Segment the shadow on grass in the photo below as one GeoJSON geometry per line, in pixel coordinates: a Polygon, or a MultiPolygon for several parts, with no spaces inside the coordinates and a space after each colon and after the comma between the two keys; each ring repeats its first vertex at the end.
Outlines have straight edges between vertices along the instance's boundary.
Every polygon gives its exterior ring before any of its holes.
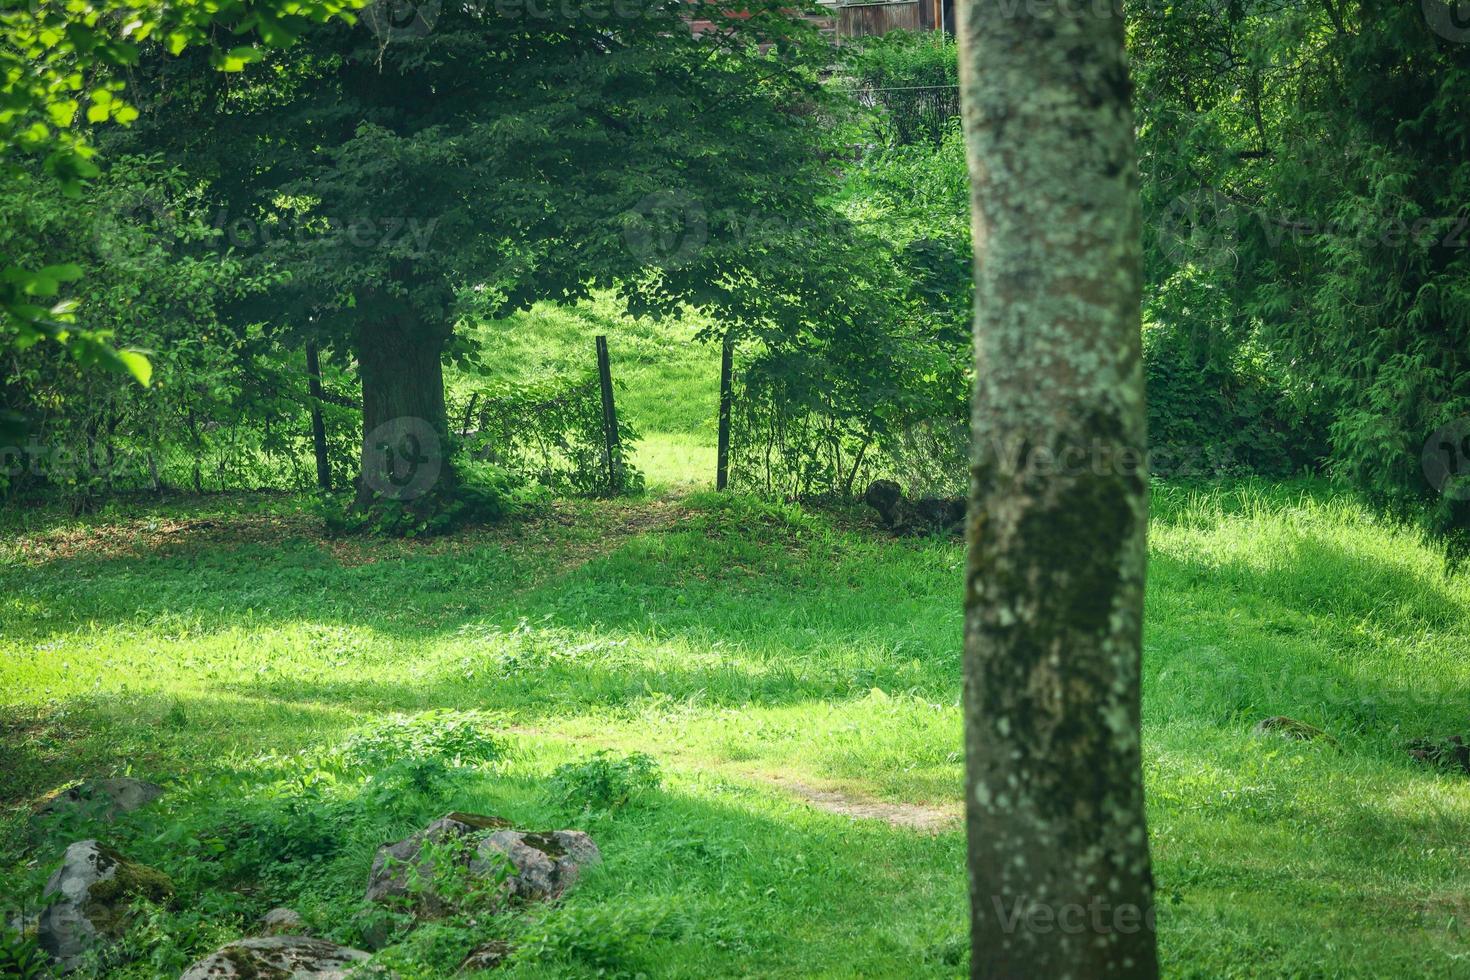
{"type": "Polygon", "coordinates": [[[1470,693],[1470,663],[1449,655],[1449,649],[1470,644],[1470,605],[1452,582],[1429,566],[1366,555],[1326,540],[1299,536],[1282,542],[1267,564],[1245,559],[1199,560],[1155,553],[1150,562],[1150,616],[1146,619],[1145,718],[1202,720],[1226,726],[1249,725],[1262,717],[1284,714],[1316,724],[1338,735],[1361,738],[1398,757],[1408,736],[1464,730],[1470,693]]]}

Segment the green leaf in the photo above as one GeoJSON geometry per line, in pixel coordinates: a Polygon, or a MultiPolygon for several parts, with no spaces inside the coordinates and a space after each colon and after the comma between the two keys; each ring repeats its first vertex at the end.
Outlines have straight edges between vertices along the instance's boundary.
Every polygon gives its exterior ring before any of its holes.
{"type": "Polygon", "coordinates": [[[79,104],[74,100],[67,100],[51,103],[47,108],[52,121],[58,128],[64,128],[71,125],[79,104]]]}
{"type": "Polygon", "coordinates": [[[220,67],[224,72],[235,72],[242,71],[246,65],[260,61],[263,53],[257,48],[245,46],[240,46],[232,49],[224,55],[220,67]]]}
{"type": "Polygon", "coordinates": [[[144,387],[148,387],[151,381],[153,370],[151,363],[145,355],[136,350],[124,349],[115,352],[117,359],[128,372],[144,387]]]}
{"type": "Polygon", "coordinates": [[[72,282],[82,278],[84,271],[81,266],[74,263],[68,263],[43,267],[38,274],[60,282],[72,282]]]}

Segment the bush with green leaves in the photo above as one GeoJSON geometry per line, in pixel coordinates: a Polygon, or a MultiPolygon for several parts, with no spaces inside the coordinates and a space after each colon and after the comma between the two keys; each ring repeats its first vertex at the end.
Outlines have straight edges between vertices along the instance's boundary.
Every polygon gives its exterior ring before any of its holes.
{"type": "MultiPolygon", "coordinates": [[[[0,251],[27,261],[61,247],[75,256],[84,274],[68,299],[91,329],[121,338],[150,355],[150,386],[129,385],[76,361],[62,345],[43,345],[6,365],[7,383],[0,390],[0,410],[25,418],[29,432],[21,443],[0,442],[11,496],[65,500],[80,512],[113,495],[146,490],[308,489],[317,482],[311,455],[311,408],[303,350],[283,341],[278,323],[225,324],[224,309],[259,290],[273,273],[249,273],[232,253],[215,247],[221,235],[198,188],[157,156],[115,156],[86,199],[66,197],[52,182],[32,173],[20,173],[0,197],[0,251]]],[[[352,378],[341,358],[328,351],[321,361],[324,392],[321,408],[330,462],[339,477],[354,466],[358,447],[352,378]]]]}
{"type": "Polygon", "coordinates": [[[860,100],[876,109],[870,129],[881,143],[901,145],[939,143],[959,112],[957,47],[954,39],[943,32],[896,31],[859,38],[840,47],[841,69],[860,100]]]}
{"type": "Polygon", "coordinates": [[[17,980],[42,980],[52,975],[50,958],[39,946],[34,936],[15,931],[4,923],[0,923],[0,976],[17,980]]]}
{"type": "Polygon", "coordinates": [[[1242,345],[1228,361],[1201,360],[1177,331],[1153,323],[1145,329],[1143,351],[1147,401],[1151,472],[1158,477],[1288,476],[1317,470],[1328,451],[1325,420],[1306,398],[1284,387],[1285,373],[1259,345],[1242,345]]]}
{"type": "MultiPolygon", "coordinates": [[[[1286,391],[1326,428],[1324,468],[1398,511],[1420,514],[1428,526],[1470,543],[1470,504],[1426,481],[1420,458],[1432,434],[1470,418],[1470,373],[1463,368],[1470,330],[1470,136],[1463,109],[1470,96],[1470,48],[1453,29],[1455,5],[1444,1],[1328,5],[1132,0],[1126,5],[1139,126],[1145,249],[1145,319],[1187,334],[1196,362],[1228,373],[1255,349],[1270,351],[1271,390],[1286,391]]],[[[1206,387],[1201,412],[1223,405],[1219,390],[1206,387]]],[[[1463,456],[1443,462],[1463,469],[1463,456]]]]}
{"type": "Polygon", "coordinates": [[[471,457],[536,482],[555,491],[591,496],[636,492],[644,485],[642,475],[629,461],[639,434],[626,418],[619,419],[619,437],[622,453],[615,474],[609,469],[599,380],[595,372],[571,377],[552,377],[527,384],[498,380],[471,394],[460,412],[471,457]]]}
{"type": "Polygon", "coordinates": [[[679,938],[687,929],[677,912],[665,905],[619,903],[611,907],[572,904],[556,910],[519,937],[520,947],[516,954],[516,961],[558,966],[584,976],[611,977],[644,977],[656,972],[657,941],[679,938]]]}
{"type": "Polygon", "coordinates": [[[804,261],[802,286],[812,296],[800,309],[785,311],[755,333],[758,342],[742,345],[733,404],[733,484],[771,496],[806,498],[859,494],[876,475],[900,477],[911,491],[922,493],[963,482],[966,471],[964,444],[972,366],[968,323],[971,292],[967,173],[959,130],[953,127],[939,144],[875,148],[853,165],[832,205],[863,231],[850,235],[838,226],[812,230],[821,237],[804,261]]]}
{"type": "Polygon", "coordinates": [[[494,523],[532,512],[546,502],[550,495],[549,489],[499,465],[475,458],[461,450],[454,454],[453,481],[432,488],[429,496],[437,498],[432,506],[420,506],[425,498],[398,500],[380,496],[371,508],[358,507],[355,501],[345,496],[323,496],[316,501],[316,511],[330,532],[337,534],[365,533],[390,537],[429,537],[450,532],[468,525],[494,523]]]}
{"type": "Polygon", "coordinates": [[[508,743],[494,731],[500,721],[498,717],[481,712],[442,709],[411,715],[394,715],[370,725],[349,737],[341,746],[341,755],[350,763],[369,768],[381,767],[409,759],[433,757],[457,764],[477,764],[496,761],[504,757],[508,743]]]}
{"type": "Polygon", "coordinates": [[[645,795],[655,792],[662,783],[661,769],[655,759],[643,753],[634,753],[620,758],[605,749],[580,762],[563,764],[554,770],[548,783],[548,796],[555,805],[566,812],[617,810],[645,795]]]}

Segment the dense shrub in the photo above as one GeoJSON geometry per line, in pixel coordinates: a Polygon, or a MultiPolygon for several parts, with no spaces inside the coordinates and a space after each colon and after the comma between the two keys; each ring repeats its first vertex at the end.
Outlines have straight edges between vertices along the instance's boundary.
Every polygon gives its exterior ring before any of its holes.
{"type": "Polygon", "coordinates": [[[1327,451],[1324,420],[1296,400],[1281,384],[1282,372],[1267,361],[1263,351],[1255,361],[1244,348],[1228,363],[1200,362],[1195,351],[1172,330],[1156,326],[1144,331],[1144,352],[1151,472],[1158,477],[1207,477],[1249,475],[1286,476],[1317,469],[1327,451]]]}
{"type": "Polygon", "coordinates": [[[550,490],[519,474],[459,450],[452,455],[455,480],[452,485],[435,487],[429,496],[434,498],[432,506],[421,506],[425,498],[398,500],[381,496],[371,508],[358,508],[350,496],[324,496],[318,499],[317,510],[328,530],[334,533],[367,533],[395,537],[423,537],[446,533],[465,525],[492,523],[533,511],[546,502],[550,490]]]}
{"type": "Polygon", "coordinates": [[[621,808],[640,796],[658,789],[662,779],[660,769],[656,761],[644,753],[636,753],[619,758],[606,751],[599,751],[585,761],[561,765],[552,773],[548,786],[548,795],[556,806],[566,812],[589,810],[607,811],[621,808]]]}
{"type": "Polygon", "coordinates": [[[842,67],[860,103],[877,110],[871,122],[871,131],[881,144],[938,144],[959,112],[957,47],[954,39],[941,32],[895,32],[858,39],[842,48],[842,67]]]}
{"type": "Polygon", "coordinates": [[[478,712],[433,710],[413,715],[394,715],[368,726],[348,738],[341,747],[343,757],[353,763],[370,768],[392,764],[408,758],[438,757],[457,764],[495,761],[505,754],[506,742],[494,732],[496,719],[478,712]]]}
{"type": "Polygon", "coordinates": [[[848,172],[835,206],[864,231],[847,242],[813,248],[807,266],[812,277],[826,277],[802,316],[759,334],[760,342],[743,348],[734,406],[735,482],[772,496],[807,497],[860,492],[875,475],[895,476],[919,494],[963,484],[966,467],[964,447],[971,368],[969,321],[971,283],[967,172],[959,127],[950,124],[938,144],[874,146],[848,172]]]}
{"type": "MultiPolygon", "coordinates": [[[[1366,3],[1342,8],[1267,4],[1156,3],[1140,0],[1127,4],[1132,62],[1140,109],[1139,144],[1145,224],[1146,302],[1156,322],[1186,326],[1213,365],[1236,364],[1258,347],[1271,351],[1271,391],[1288,390],[1326,421],[1324,468],[1396,510],[1419,513],[1435,531],[1454,531],[1470,542],[1470,502],[1427,479],[1420,454],[1437,450],[1431,436],[1470,425],[1470,374],[1462,368],[1470,333],[1470,266],[1465,203],[1470,194],[1470,134],[1463,122],[1470,82],[1470,46],[1446,41],[1453,5],[1366,3]]],[[[1464,455],[1452,451],[1441,463],[1464,472],[1464,455]]]]}
{"type": "Polygon", "coordinates": [[[471,395],[461,414],[471,456],[560,492],[589,495],[636,491],[642,487],[642,474],[628,461],[639,434],[625,419],[618,422],[622,459],[612,462],[616,472],[611,472],[606,450],[599,381],[595,373],[572,377],[557,377],[531,383],[495,382],[471,395]]]}
{"type": "MultiPolygon", "coordinates": [[[[287,324],[225,324],[224,308],[263,288],[264,277],[248,275],[230,251],[214,247],[221,234],[194,187],[181,174],[152,157],[120,157],[85,200],[67,197],[50,181],[20,172],[0,200],[0,251],[36,264],[54,250],[75,256],[84,274],[74,292],[75,313],[92,329],[127,337],[129,345],[146,350],[153,366],[153,384],[145,388],[81,364],[56,345],[41,345],[6,367],[0,410],[27,418],[30,429],[26,443],[0,446],[0,494],[66,500],[76,510],[87,510],[107,495],[140,490],[306,489],[315,483],[304,347],[291,340],[287,324]]],[[[352,471],[360,439],[357,399],[342,359],[328,354],[322,363],[327,401],[322,407],[330,457],[339,475],[352,471]]]]}

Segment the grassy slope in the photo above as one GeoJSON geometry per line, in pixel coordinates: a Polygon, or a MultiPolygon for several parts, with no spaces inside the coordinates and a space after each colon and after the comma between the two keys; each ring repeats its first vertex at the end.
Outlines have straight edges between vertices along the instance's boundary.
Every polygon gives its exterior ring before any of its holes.
{"type": "MultiPolygon", "coordinates": [[[[495,377],[524,382],[553,372],[586,373],[596,369],[594,336],[608,335],[611,366],[617,390],[616,400],[620,417],[636,426],[642,437],[634,453],[634,464],[644,471],[650,490],[695,484],[714,484],[719,345],[693,339],[705,322],[696,317],[660,323],[620,316],[613,297],[606,295],[565,309],[545,302],[533,310],[479,327],[478,336],[487,366],[495,377]]],[[[466,398],[474,379],[450,374],[450,394],[466,398]]]]}
{"type": "MultiPolygon", "coordinates": [[[[503,813],[526,825],[587,825],[608,859],[561,907],[474,928],[511,933],[524,950],[506,975],[532,977],[644,971],[658,976],[956,976],[964,955],[963,837],[955,830],[934,836],[814,810],[783,787],[797,783],[868,799],[954,808],[959,803],[959,545],[886,540],[859,520],[702,495],[565,506],[526,524],[423,543],[322,541],[291,499],[217,499],[167,512],[113,514],[80,526],[34,514],[0,542],[0,797],[17,806],[72,775],[124,766],[154,778],[217,776],[109,832],[196,890],[142,939],[138,977],[173,969],[274,903],[291,902],[344,941],[374,845],[453,807],[503,813]],[[261,753],[328,747],[388,714],[442,708],[493,711],[511,752],[462,783],[376,798],[360,778],[261,753]],[[663,791],[614,816],[575,816],[546,799],[546,776],[557,764],[606,748],[655,755],[667,776],[663,791]],[[335,820],[317,858],[275,859],[206,893],[220,860],[196,858],[219,824],[247,819],[261,837],[303,834],[294,800],[322,798],[335,820]],[[197,847],[154,840],[164,819],[188,827],[197,847]]],[[[1470,582],[1448,578],[1423,542],[1320,486],[1159,489],[1155,493],[1145,664],[1145,750],[1165,964],[1173,977],[1468,976],[1470,785],[1406,759],[1407,738],[1463,730],[1470,636],[1470,582]],[[1341,747],[1250,735],[1252,722],[1285,713],[1329,729],[1341,747]]],[[[430,977],[449,973],[475,930],[423,929],[398,953],[430,977]]],[[[680,432],[677,405],[646,401],[646,430],[680,432]]],[[[20,819],[0,827],[6,867],[19,867],[20,819]]],[[[42,863],[58,853],[55,837],[31,852],[42,863]]],[[[527,363],[535,345],[520,339],[512,362],[527,363]]],[[[614,333],[614,355],[637,344],[614,333]]],[[[637,369],[660,378],[653,355],[637,369]]]]}

